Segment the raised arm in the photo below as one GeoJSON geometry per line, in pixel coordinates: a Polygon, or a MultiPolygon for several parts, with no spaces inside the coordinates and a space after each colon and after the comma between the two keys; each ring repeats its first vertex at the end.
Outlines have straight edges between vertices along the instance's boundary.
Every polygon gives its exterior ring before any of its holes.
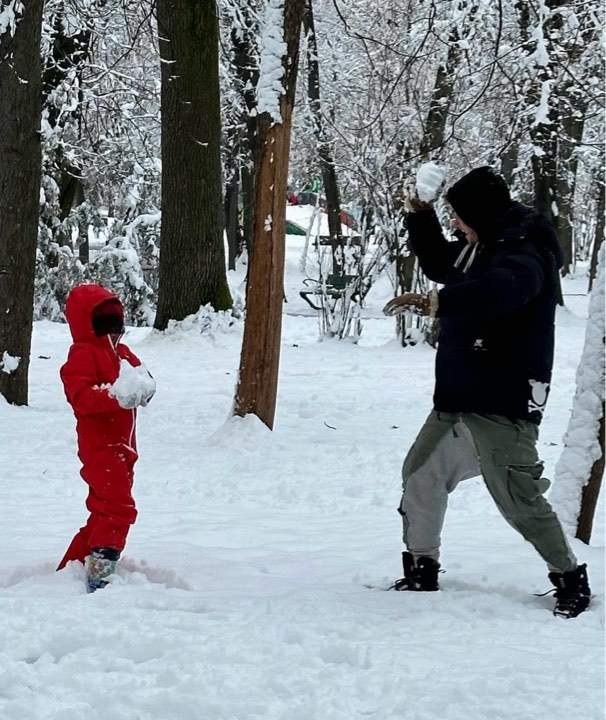
{"type": "Polygon", "coordinates": [[[456,242],[448,242],[443,235],[442,229],[436,214],[432,207],[428,206],[417,211],[409,213],[407,217],[407,223],[410,244],[419,261],[421,268],[430,280],[445,285],[456,258],[466,244],[466,240],[460,240],[456,242]]]}

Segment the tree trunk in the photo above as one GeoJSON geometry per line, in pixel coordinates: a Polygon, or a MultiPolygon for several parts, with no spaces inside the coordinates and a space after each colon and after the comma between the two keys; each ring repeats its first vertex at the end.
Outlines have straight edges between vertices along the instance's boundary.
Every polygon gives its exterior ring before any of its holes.
{"type": "Polygon", "coordinates": [[[336,172],[330,141],[327,137],[323,122],[320,89],[320,80],[318,52],[313,10],[313,0],[305,0],[305,8],[303,20],[307,43],[308,79],[308,95],[321,170],[325,194],[330,238],[333,250],[333,273],[343,274],[342,250],[343,242],[341,231],[341,209],[340,196],[336,172]]]}
{"type": "MultiPolygon", "coordinates": [[[[70,35],[66,28],[67,24],[65,6],[61,3],[51,15],[50,22],[52,26],[52,51],[42,72],[42,92],[47,121],[51,129],[61,128],[60,137],[67,126],[81,117],[81,104],[74,107],[58,106],[52,96],[65,85],[73,83],[72,73],[75,73],[79,86],[79,101],[82,101],[82,79],[84,67],[90,56],[93,27],[93,20],[85,15],[80,19],[86,23],[85,29],[70,35]]],[[[71,212],[85,201],[85,190],[83,180],[83,170],[77,161],[65,154],[63,141],[54,147],[46,149],[45,157],[47,170],[53,177],[59,189],[58,219],[62,223],[57,228],[53,225],[58,217],[49,217],[49,227],[56,243],[73,247],[71,229],[61,225],[70,216],[71,212]]],[[[79,258],[88,257],[88,241],[85,248],[79,243],[79,258]]]]}
{"type": "Polygon", "coordinates": [[[282,315],[285,242],[285,200],[287,188],[291,129],[298,64],[299,43],[304,0],[285,0],[284,7],[283,35],[287,54],[282,58],[284,94],[280,98],[281,122],[274,124],[269,113],[263,112],[258,119],[259,160],[255,178],[255,208],[253,241],[247,284],[247,312],[234,410],[237,415],[255,414],[271,429],[274,423],[279,365],[282,315]]]}
{"type": "Polygon", "coordinates": [[[244,164],[241,168],[242,200],[242,215],[243,241],[245,247],[250,256],[252,250],[254,223],[254,206],[255,202],[254,183],[254,169],[249,166],[249,164],[244,164]]]}
{"type": "MultiPolygon", "coordinates": [[[[540,33],[549,56],[540,58],[543,53],[536,53],[538,36],[530,18],[529,2],[517,2],[518,21],[522,38],[526,44],[528,61],[534,74],[529,83],[526,99],[526,105],[530,118],[529,134],[533,147],[532,165],[534,178],[536,208],[550,219],[554,226],[563,251],[564,260],[561,272],[562,276],[569,274],[574,266],[574,228],[573,205],[578,162],[577,150],[583,135],[586,109],[590,100],[582,81],[561,69],[574,68],[590,44],[596,40],[595,25],[575,15],[578,9],[568,0],[547,0],[539,6],[540,33]],[[579,24],[578,33],[570,33],[564,19],[571,15],[579,24]]],[[[591,74],[590,67],[584,73],[591,74]]]]}
{"type": "Polygon", "coordinates": [[[255,38],[259,35],[256,18],[258,13],[257,0],[246,0],[240,4],[241,21],[240,28],[232,30],[231,34],[235,72],[239,83],[239,88],[243,101],[244,114],[239,119],[245,131],[240,137],[238,151],[238,162],[242,192],[242,226],[243,242],[249,254],[252,246],[254,219],[254,172],[258,159],[256,100],[256,89],[258,81],[258,64],[255,38]]]}
{"type": "Polygon", "coordinates": [[[598,193],[597,213],[592,253],[590,265],[590,275],[588,292],[591,292],[593,284],[597,274],[598,266],[598,261],[600,248],[605,239],[606,209],[606,188],[603,178],[598,181],[598,193]]]}
{"type": "Polygon", "coordinates": [[[440,149],[444,142],[446,125],[453,94],[456,70],[460,55],[458,30],[456,28],[451,31],[448,41],[448,51],[446,60],[438,66],[432,97],[420,149],[423,159],[429,159],[433,151],[440,149]]]}
{"type": "Polygon", "coordinates": [[[241,252],[242,243],[238,219],[239,181],[237,169],[234,169],[231,181],[226,185],[224,202],[225,230],[227,239],[228,251],[228,266],[229,270],[236,270],[236,262],[241,252]]]}
{"type": "Polygon", "coordinates": [[[519,144],[517,140],[513,140],[508,146],[501,156],[501,172],[508,186],[513,186],[515,179],[515,172],[518,166],[519,152],[519,144]]]}
{"type": "Polygon", "coordinates": [[[556,195],[557,201],[559,238],[564,256],[562,271],[564,277],[574,270],[575,258],[574,215],[573,211],[578,167],[578,149],[583,137],[585,119],[588,103],[588,99],[574,87],[574,81],[567,81],[563,84],[560,94],[561,115],[560,119],[561,129],[559,133],[558,154],[558,181],[556,195]]]}
{"type": "Polygon", "coordinates": [[[159,43],[161,58],[161,146],[162,168],[162,215],[160,249],[158,305],[154,328],[164,330],[170,319],[180,320],[198,311],[201,306],[210,303],[216,311],[228,309],[232,303],[225,272],[225,256],[222,233],[223,221],[220,146],[221,129],[218,60],[219,27],[215,2],[207,0],[157,0],[159,43]]]}
{"type": "MultiPolygon", "coordinates": [[[[529,4],[521,0],[515,4],[518,17],[518,24],[521,36],[526,46],[528,63],[533,65],[529,70],[530,75],[525,100],[526,110],[529,115],[528,131],[534,150],[531,160],[534,183],[534,204],[537,210],[546,216],[557,230],[557,216],[554,212],[557,183],[557,144],[558,118],[554,101],[557,97],[552,86],[554,74],[553,61],[537,66],[534,57],[537,45],[536,38],[531,33],[532,23],[529,4]],[[542,92],[548,88],[552,91],[548,98],[549,103],[545,117],[540,116],[538,112],[542,98],[542,92]],[[533,109],[536,113],[531,117],[533,109]]],[[[548,33],[549,23],[543,16],[541,32],[548,33]]]]}
{"type": "Polygon", "coordinates": [[[581,506],[577,526],[576,537],[586,544],[590,542],[594,517],[605,467],[605,420],[606,408],[603,401],[602,406],[602,415],[599,426],[599,442],[601,450],[601,456],[593,464],[588,482],[584,487],[582,493],[581,506]]]}
{"type": "MultiPolygon", "coordinates": [[[[28,400],[28,373],[31,344],[34,284],[41,174],[41,147],[39,134],[41,114],[41,77],[40,46],[43,0],[27,0],[21,15],[17,15],[16,29],[13,36],[10,27],[0,34],[0,392],[9,403],[24,405],[28,400]],[[13,364],[9,358],[20,358],[17,368],[11,371],[13,364]]],[[[0,0],[0,15],[6,8],[6,0],[0,0]]]]}

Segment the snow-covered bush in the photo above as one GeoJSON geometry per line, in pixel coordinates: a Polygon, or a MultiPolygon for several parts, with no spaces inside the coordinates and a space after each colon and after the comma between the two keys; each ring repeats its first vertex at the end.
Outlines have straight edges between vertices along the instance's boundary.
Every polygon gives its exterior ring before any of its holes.
{"type": "Polygon", "coordinates": [[[112,238],[98,253],[87,269],[90,280],[99,283],[116,293],[124,305],[126,323],[136,325],[152,325],[154,314],[153,306],[154,294],[152,289],[145,280],[139,257],[131,241],[127,235],[112,238]]]}
{"type": "Polygon", "coordinates": [[[60,321],[64,319],[63,310],[68,293],[75,286],[87,280],[87,271],[69,246],[61,245],[51,241],[46,247],[46,254],[38,247],[36,261],[36,270],[34,290],[34,320],[47,319],[55,321],[60,321]]]}
{"type": "Polygon", "coordinates": [[[177,335],[181,333],[197,332],[213,339],[220,334],[226,334],[231,332],[242,326],[242,316],[234,315],[233,311],[215,311],[210,304],[208,304],[200,308],[198,312],[185,318],[182,321],[170,320],[167,328],[164,332],[165,335],[177,335]]]}

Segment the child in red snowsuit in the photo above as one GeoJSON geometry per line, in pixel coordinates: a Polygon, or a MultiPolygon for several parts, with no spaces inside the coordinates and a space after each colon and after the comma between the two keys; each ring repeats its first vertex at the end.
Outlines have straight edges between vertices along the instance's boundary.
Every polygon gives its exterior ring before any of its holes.
{"type": "Polygon", "coordinates": [[[124,310],[118,298],[103,287],[91,284],[78,286],[71,291],[66,301],[65,314],[73,339],[67,360],[60,372],[67,399],[73,409],[77,421],[78,453],[82,464],[81,475],[90,488],[86,504],[90,514],[88,520],[75,536],[60,563],[58,569],[75,560],[85,563],[89,592],[107,585],[105,578],[114,572],[117,561],[125,545],[127,534],[137,515],[132,495],[133,471],[137,456],[135,430],[137,405],[149,403],[150,395],[144,398],[136,395],[118,400],[111,392],[111,386],[119,377],[121,360],[137,368],[141,362],[120,339],[124,331],[124,310]]]}

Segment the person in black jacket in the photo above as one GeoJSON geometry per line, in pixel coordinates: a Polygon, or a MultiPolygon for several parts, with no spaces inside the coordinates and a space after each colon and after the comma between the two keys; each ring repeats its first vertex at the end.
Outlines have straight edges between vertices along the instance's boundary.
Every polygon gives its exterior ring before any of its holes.
{"type": "Polygon", "coordinates": [[[503,517],[530,542],[547,562],[550,580],[556,585],[556,615],[573,618],[588,607],[591,598],[585,565],[578,565],[555,513],[542,495],[549,486],[536,450],[538,430],[549,393],[554,349],[554,319],[559,290],[560,249],[551,225],[533,210],[511,200],[505,181],[488,167],[478,167],[448,189],[446,197],[455,213],[456,241],[446,241],[432,206],[413,197],[408,199],[408,230],[411,245],[427,278],[444,286],[429,297],[410,293],[392,299],[384,309],[389,316],[407,310],[438,317],[440,326],[436,364],[434,407],[405,460],[403,470],[403,493],[400,508],[407,551],[403,553],[404,577],[394,584],[396,590],[438,590],[440,536],[449,494],[461,480],[481,474],[503,517]]]}

